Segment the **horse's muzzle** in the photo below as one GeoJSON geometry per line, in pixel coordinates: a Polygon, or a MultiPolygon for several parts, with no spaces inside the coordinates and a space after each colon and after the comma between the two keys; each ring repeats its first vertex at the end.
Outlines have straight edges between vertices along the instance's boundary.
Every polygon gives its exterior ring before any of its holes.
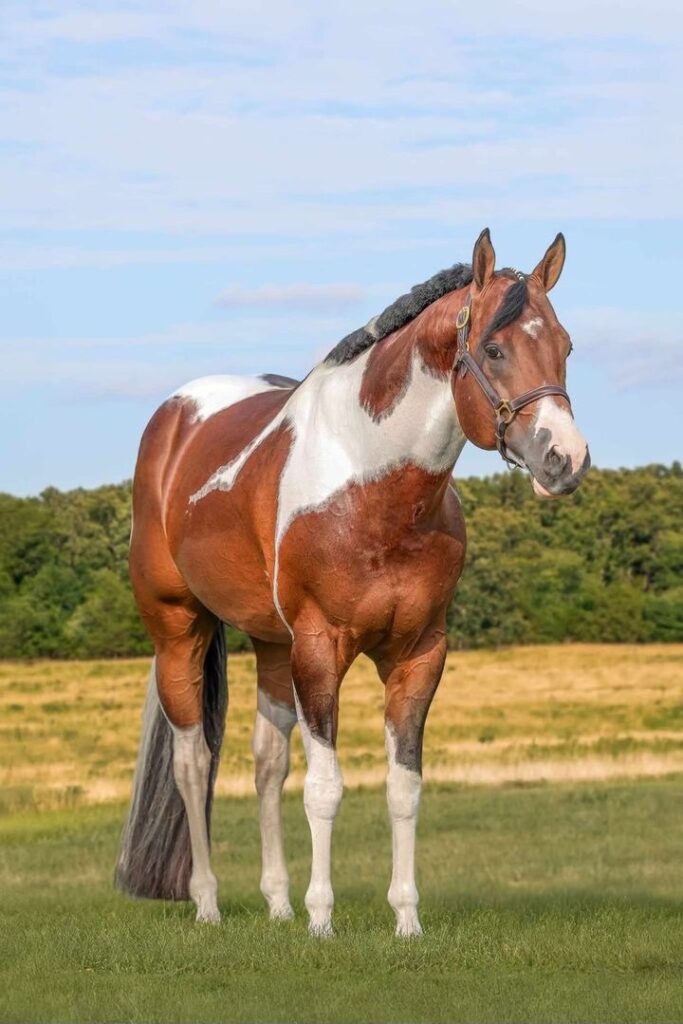
{"type": "Polygon", "coordinates": [[[542,465],[536,472],[530,467],[534,479],[533,484],[534,491],[539,497],[548,498],[565,496],[575,492],[589,468],[591,464],[590,454],[587,448],[583,462],[577,471],[573,471],[572,461],[569,455],[559,452],[554,445],[548,451],[542,461],[542,465]]]}

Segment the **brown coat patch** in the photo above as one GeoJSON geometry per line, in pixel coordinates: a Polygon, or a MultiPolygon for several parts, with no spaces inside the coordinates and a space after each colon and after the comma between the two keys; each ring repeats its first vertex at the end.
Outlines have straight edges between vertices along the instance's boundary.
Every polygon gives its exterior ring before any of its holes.
{"type": "Polygon", "coordinates": [[[298,516],[290,526],[280,546],[279,598],[285,617],[295,632],[305,621],[312,630],[316,623],[327,623],[353,654],[387,646],[393,649],[410,644],[449,601],[464,562],[465,533],[463,516],[448,473],[436,476],[409,464],[372,483],[353,484],[334,497],[324,508],[298,516]]]}
{"type": "Polygon", "coordinates": [[[390,414],[403,396],[410,384],[412,360],[412,344],[407,332],[401,331],[374,346],[369,355],[363,375],[359,396],[360,403],[373,419],[378,422],[390,414]]]}

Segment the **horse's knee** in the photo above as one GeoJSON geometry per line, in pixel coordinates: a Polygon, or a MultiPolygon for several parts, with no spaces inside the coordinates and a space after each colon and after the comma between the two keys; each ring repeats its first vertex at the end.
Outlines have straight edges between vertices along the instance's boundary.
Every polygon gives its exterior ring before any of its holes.
{"type": "Polygon", "coordinates": [[[310,759],[304,785],[304,805],[308,817],[314,819],[333,820],[338,812],[343,793],[343,781],[335,750],[313,739],[310,759]]]}
{"type": "Polygon", "coordinates": [[[414,750],[415,744],[407,744],[412,755],[409,759],[409,764],[402,763],[399,759],[399,747],[393,727],[387,723],[385,730],[385,742],[388,765],[387,783],[386,788],[388,808],[391,818],[395,821],[416,819],[418,812],[422,786],[422,780],[417,757],[414,750]]]}
{"type": "Polygon", "coordinates": [[[255,783],[257,792],[261,797],[267,791],[274,786],[278,788],[283,785],[289,771],[289,744],[287,739],[267,724],[257,723],[254,733],[253,750],[255,761],[255,783]]]}
{"type": "Polygon", "coordinates": [[[418,773],[399,766],[393,766],[389,771],[387,781],[387,800],[390,816],[395,820],[403,820],[412,819],[417,816],[420,801],[422,781],[418,773]]]}
{"type": "Polygon", "coordinates": [[[255,760],[255,779],[257,792],[261,796],[272,787],[281,788],[288,774],[289,768],[289,744],[291,731],[296,721],[296,713],[294,708],[275,700],[263,690],[258,690],[258,707],[253,736],[252,747],[255,760]]]}

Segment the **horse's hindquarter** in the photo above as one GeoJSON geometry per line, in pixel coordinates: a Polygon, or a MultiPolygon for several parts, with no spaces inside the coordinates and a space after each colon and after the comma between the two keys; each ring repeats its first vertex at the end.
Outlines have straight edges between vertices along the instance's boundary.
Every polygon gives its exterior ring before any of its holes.
{"type": "Polygon", "coordinates": [[[350,484],[320,508],[301,513],[291,522],[280,544],[277,597],[289,625],[319,615],[358,639],[358,650],[368,650],[385,641],[389,634],[396,638],[416,636],[446,608],[462,570],[465,550],[465,528],[459,501],[445,474],[438,478],[411,464],[392,471],[376,481],[350,484]]]}
{"type": "Polygon", "coordinates": [[[202,419],[193,414],[193,405],[172,400],[167,404],[166,444],[159,446],[158,459],[164,466],[157,474],[161,517],[170,556],[191,593],[219,618],[266,640],[281,640],[289,636],[273,604],[272,583],[277,484],[290,447],[289,430],[283,426],[278,427],[255,448],[229,489],[214,488],[201,492],[216,473],[237,458],[279,412],[291,392],[274,388],[243,399],[202,419]]]}

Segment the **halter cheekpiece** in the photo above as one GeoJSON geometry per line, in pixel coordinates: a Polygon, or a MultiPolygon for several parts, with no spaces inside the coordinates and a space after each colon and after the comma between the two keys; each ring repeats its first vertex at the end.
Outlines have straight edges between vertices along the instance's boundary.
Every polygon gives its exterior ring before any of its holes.
{"type": "MultiPolygon", "coordinates": [[[[471,324],[471,294],[468,294],[466,303],[459,312],[456,319],[457,337],[457,353],[453,370],[463,378],[469,370],[492,407],[496,418],[496,446],[503,459],[510,465],[514,466],[518,465],[517,461],[510,457],[505,441],[505,435],[507,428],[521,409],[539,399],[556,394],[565,399],[572,408],[569,396],[564,388],[559,385],[547,384],[528,391],[514,399],[506,399],[501,396],[470,352],[468,342],[471,324]]],[[[523,280],[523,275],[516,270],[517,279],[523,280]]]]}

